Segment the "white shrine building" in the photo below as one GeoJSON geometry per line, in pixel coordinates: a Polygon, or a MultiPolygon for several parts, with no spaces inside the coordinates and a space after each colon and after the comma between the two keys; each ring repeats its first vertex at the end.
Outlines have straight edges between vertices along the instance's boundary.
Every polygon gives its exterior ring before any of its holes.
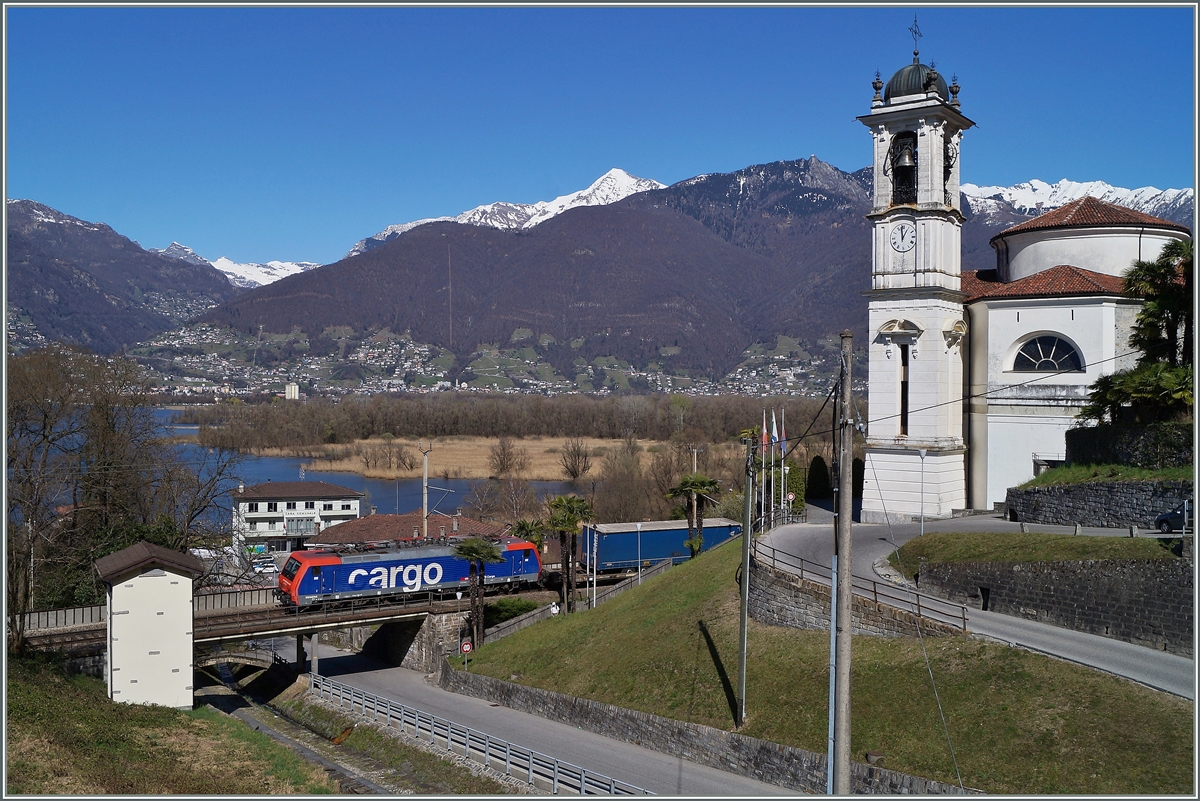
{"type": "Polygon", "coordinates": [[[870,129],[874,144],[873,246],[869,314],[869,394],[862,522],[878,522],[950,517],[955,509],[989,509],[1005,499],[1006,490],[1033,477],[1038,466],[1062,461],[1066,434],[1086,401],[1087,389],[1099,376],[1133,366],[1137,357],[1127,342],[1141,302],[1121,295],[1122,275],[1135,260],[1154,260],[1168,241],[1190,237],[1185,226],[1087,197],[1001,232],[990,241],[997,254],[997,269],[961,272],[960,142],[973,123],[960,112],[957,80],[950,87],[935,70],[915,58],[884,85],[877,75],[870,113],[857,118],[870,129]]]}

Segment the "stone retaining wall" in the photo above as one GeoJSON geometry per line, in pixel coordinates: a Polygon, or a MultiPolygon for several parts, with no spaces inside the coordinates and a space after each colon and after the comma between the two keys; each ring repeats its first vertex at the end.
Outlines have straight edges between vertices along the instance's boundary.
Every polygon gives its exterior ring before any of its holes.
{"type": "MultiPolygon", "coordinates": [[[[439,685],[450,691],[478,698],[681,758],[776,785],[813,793],[824,793],[826,785],[826,755],[786,746],[702,725],[672,720],[655,715],[455,670],[443,659],[439,685]]],[[[920,794],[962,794],[958,787],[866,764],[851,763],[852,793],[920,794]]]]}
{"type": "Polygon", "coordinates": [[[1186,559],[1153,559],[1007,563],[995,562],[952,563],[925,563],[917,576],[921,591],[981,609],[986,591],[988,610],[1141,645],[1189,657],[1193,657],[1193,565],[1186,559]]]}
{"type": "MultiPolygon", "coordinates": [[[[752,557],[749,599],[749,616],[768,625],[804,629],[828,630],[831,610],[831,587],[768,566],[752,557]]],[[[961,633],[958,629],[927,618],[919,618],[910,612],[855,595],[852,600],[853,633],[887,637],[916,636],[918,619],[924,634],[941,635],[961,633]]]]}
{"type": "Polygon", "coordinates": [[[1153,529],[1155,517],[1178,506],[1185,500],[1193,500],[1193,481],[1122,481],[1118,482],[1095,482],[1071,485],[1007,489],[1006,503],[1010,520],[1022,522],[1062,525],[1080,523],[1085,526],[1125,528],[1132,525],[1144,529],[1153,529]]]}
{"type": "Polygon", "coordinates": [[[361,650],[364,655],[392,664],[426,673],[435,671],[446,653],[455,653],[458,647],[459,627],[465,624],[468,612],[435,615],[431,614],[419,620],[396,621],[382,624],[366,641],[361,650]]]}

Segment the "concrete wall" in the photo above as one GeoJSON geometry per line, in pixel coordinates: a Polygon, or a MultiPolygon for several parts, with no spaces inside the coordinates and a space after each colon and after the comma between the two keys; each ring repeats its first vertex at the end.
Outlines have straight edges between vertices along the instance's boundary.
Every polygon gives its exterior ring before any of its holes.
{"type": "Polygon", "coordinates": [[[921,591],[982,609],[983,591],[987,590],[988,610],[1128,642],[1191,657],[1193,653],[1194,608],[1193,603],[1193,566],[1188,559],[1166,559],[1158,560],[1095,560],[1074,562],[976,563],[928,563],[922,566],[918,578],[921,591]]]}
{"type": "MultiPolygon", "coordinates": [[[[677,721],[646,713],[455,670],[443,659],[439,684],[445,689],[489,701],[684,759],[782,786],[808,792],[823,793],[826,785],[826,755],[786,746],[702,725],[677,721]]],[[[957,787],[864,764],[852,763],[852,791],[856,793],[944,794],[961,793],[957,787]]]]}
{"type": "Polygon", "coordinates": [[[1008,489],[1006,501],[1010,519],[1023,522],[1064,525],[1079,523],[1089,526],[1124,528],[1132,525],[1152,530],[1155,516],[1176,508],[1184,500],[1194,500],[1193,481],[1149,482],[1125,481],[1120,482],[1094,482],[1073,485],[1008,489]]]}
{"type": "MultiPolygon", "coordinates": [[[[752,558],[749,600],[749,613],[752,618],[768,625],[805,629],[828,630],[831,610],[831,588],[770,567],[752,558]]],[[[853,633],[886,637],[913,636],[917,634],[917,617],[910,612],[882,604],[876,604],[870,599],[854,596],[852,602],[853,633]]],[[[921,617],[921,631],[926,634],[939,635],[959,633],[952,627],[921,617]]]]}

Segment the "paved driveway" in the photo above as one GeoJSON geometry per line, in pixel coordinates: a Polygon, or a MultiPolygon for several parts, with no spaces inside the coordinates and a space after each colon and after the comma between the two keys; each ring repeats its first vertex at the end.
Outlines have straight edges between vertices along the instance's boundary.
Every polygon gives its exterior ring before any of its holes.
{"type": "Polygon", "coordinates": [[[795,791],[688,761],[553,721],[493,704],[488,701],[445,691],[420,673],[403,668],[389,667],[368,658],[322,645],[319,662],[320,673],[333,679],[560,759],[663,795],[706,796],[710,797],[796,795],[795,791]]]}
{"type": "MultiPolygon", "coordinates": [[[[974,633],[1099,669],[1190,699],[1195,700],[1195,664],[1192,659],[1112,639],[991,612],[968,610],[968,629],[974,633]]],[[[765,535],[763,541],[779,550],[828,567],[833,550],[833,516],[828,509],[810,506],[808,523],[782,526],[765,535]]],[[[852,529],[853,574],[861,579],[880,580],[871,565],[921,533],[920,524],[855,524],[852,529]]],[[[925,521],[924,531],[1017,532],[1021,524],[1006,521],[999,515],[981,515],[949,520],[925,521]]],[[[1128,536],[1128,530],[1084,527],[1083,534],[1090,536],[1128,536]]],[[[1072,534],[1074,527],[1030,524],[1031,532],[1072,534]]]]}

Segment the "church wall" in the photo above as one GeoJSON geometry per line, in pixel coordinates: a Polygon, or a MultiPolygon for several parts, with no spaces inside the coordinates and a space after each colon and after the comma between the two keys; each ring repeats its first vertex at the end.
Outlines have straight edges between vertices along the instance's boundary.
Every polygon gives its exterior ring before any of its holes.
{"type": "Polygon", "coordinates": [[[1167,242],[1186,237],[1182,232],[1122,227],[1121,228],[1053,229],[1013,234],[1005,237],[1008,248],[1008,271],[1000,274],[1004,281],[1014,281],[1058,265],[1070,265],[1095,272],[1116,276],[1123,275],[1135,260],[1153,261],[1167,242]]]}
{"type": "Polygon", "coordinates": [[[1065,433],[1087,399],[1088,387],[1099,377],[1132,362],[1134,356],[1113,359],[1128,350],[1128,337],[1140,303],[1109,298],[1080,296],[1075,298],[985,299],[967,306],[970,326],[970,392],[976,396],[971,402],[970,507],[987,508],[1004,500],[1007,489],[1033,478],[1033,453],[1052,455],[1065,453],[1065,433]],[[1049,373],[1012,371],[1011,364],[1021,344],[1040,334],[1055,334],[1071,342],[1081,354],[1086,371],[1049,377],[1049,373]],[[1044,375],[1048,380],[1031,381],[1044,375]]]}
{"type": "MultiPolygon", "coordinates": [[[[1052,382],[1058,385],[1089,385],[1101,375],[1113,372],[1112,362],[1106,361],[1116,355],[1117,340],[1115,299],[1091,298],[1046,298],[1011,300],[996,299],[981,301],[989,306],[987,364],[989,385],[1002,385],[1025,382],[1040,374],[1012,372],[1012,361],[1021,344],[1036,335],[1054,334],[1066,339],[1076,347],[1083,359],[1085,372],[1056,375],[1052,382]]],[[[1127,341],[1128,332],[1122,332],[1122,340],[1127,341]]]]}
{"type": "Polygon", "coordinates": [[[1009,487],[1013,487],[1034,478],[1033,455],[1065,455],[1065,432],[1075,423],[1072,415],[1030,414],[992,414],[987,416],[988,457],[987,490],[984,508],[989,508],[995,503],[1004,501],[1009,487]]]}

